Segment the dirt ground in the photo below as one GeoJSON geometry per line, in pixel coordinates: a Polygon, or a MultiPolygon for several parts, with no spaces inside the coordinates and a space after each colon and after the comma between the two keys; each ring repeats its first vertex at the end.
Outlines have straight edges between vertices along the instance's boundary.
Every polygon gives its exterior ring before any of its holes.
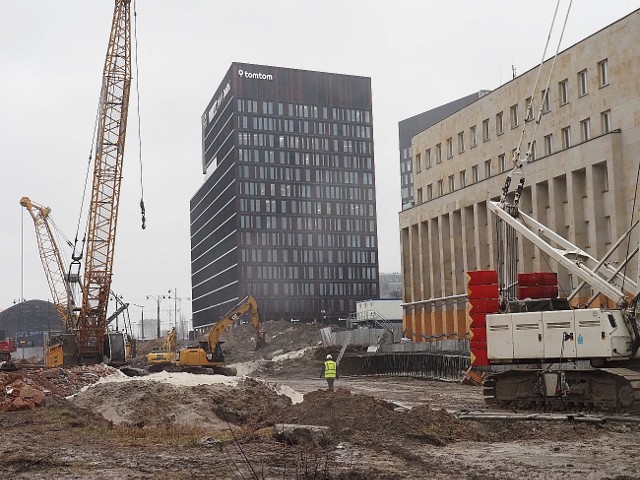
{"type": "Polygon", "coordinates": [[[142,377],[126,377],[122,372],[107,366],[75,367],[60,369],[28,368],[12,373],[0,373],[0,470],[3,478],[144,479],[192,479],[196,478],[306,480],[415,479],[584,479],[623,480],[640,478],[640,458],[634,455],[640,432],[640,422],[593,424],[569,422],[460,420],[456,414],[463,411],[490,412],[483,402],[482,387],[407,377],[340,377],[335,392],[327,392],[325,380],[319,378],[321,362],[329,351],[319,346],[318,326],[266,321],[268,347],[257,352],[250,324],[225,333],[227,360],[236,364],[241,377],[162,372],[142,377]]]}

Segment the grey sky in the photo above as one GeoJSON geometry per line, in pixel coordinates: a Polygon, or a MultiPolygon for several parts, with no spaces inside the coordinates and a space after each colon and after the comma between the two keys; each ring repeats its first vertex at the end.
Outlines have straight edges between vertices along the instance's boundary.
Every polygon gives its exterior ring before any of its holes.
{"type": "MultiPolygon", "coordinates": [[[[520,74],[539,63],[556,2],[515,0],[487,1],[378,1],[374,0],[272,1],[137,0],[142,138],[147,229],[140,230],[138,141],[133,88],[115,253],[113,289],[131,302],[145,306],[145,317],[155,317],[155,302],[144,297],[177,288],[179,298],[190,296],[189,199],[202,182],[200,116],[230,64],[235,61],[372,77],[380,268],[382,272],[400,271],[398,220],[400,193],[397,121],[482,89],[493,89],[510,79],[512,63],[520,74]]],[[[21,297],[21,251],[24,247],[24,298],[50,298],[38,255],[32,221],[24,213],[24,243],[21,239],[22,209],[17,202],[23,195],[52,208],[53,219],[69,238],[75,234],[113,5],[110,0],[3,0],[0,21],[0,164],[0,310],[21,297]]],[[[565,35],[563,49],[640,7],[640,1],[575,0],[565,35]]],[[[162,316],[167,322],[174,302],[162,301],[162,316]]],[[[190,301],[182,301],[182,314],[190,318],[190,301]]],[[[140,308],[132,308],[132,317],[139,318],[140,308]]]]}

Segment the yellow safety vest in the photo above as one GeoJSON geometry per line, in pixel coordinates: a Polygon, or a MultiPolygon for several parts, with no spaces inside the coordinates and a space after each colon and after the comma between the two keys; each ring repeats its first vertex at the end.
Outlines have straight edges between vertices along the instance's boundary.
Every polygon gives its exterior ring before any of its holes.
{"type": "Polygon", "coordinates": [[[324,369],[324,377],[327,378],[336,378],[336,373],[337,365],[335,361],[331,360],[328,360],[324,362],[325,371],[324,369]]]}

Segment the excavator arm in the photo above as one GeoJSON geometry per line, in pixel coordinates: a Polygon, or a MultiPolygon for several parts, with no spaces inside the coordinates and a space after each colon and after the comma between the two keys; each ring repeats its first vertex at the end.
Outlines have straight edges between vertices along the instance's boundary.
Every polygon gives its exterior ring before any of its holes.
{"type": "Polygon", "coordinates": [[[256,333],[256,351],[264,345],[264,335],[261,331],[261,322],[257,302],[252,295],[248,295],[212,327],[208,334],[208,346],[209,352],[214,352],[218,343],[220,334],[228,327],[234,323],[237,319],[246,313],[249,313],[251,323],[256,333]]]}

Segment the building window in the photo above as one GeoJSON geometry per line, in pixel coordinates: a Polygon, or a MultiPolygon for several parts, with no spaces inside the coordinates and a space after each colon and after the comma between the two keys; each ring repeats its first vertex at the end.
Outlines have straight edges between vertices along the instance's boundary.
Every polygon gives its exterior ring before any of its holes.
{"type": "Polygon", "coordinates": [[[422,171],[421,160],[421,154],[417,153],[415,159],[415,169],[416,173],[420,173],[422,171]]]}
{"type": "Polygon", "coordinates": [[[528,97],[525,101],[526,112],[525,119],[526,122],[532,121],[534,118],[533,106],[531,97],[528,97]]]}
{"type": "Polygon", "coordinates": [[[489,140],[489,119],[485,119],[482,124],[483,134],[483,142],[485,142],[489,140]]]}
{"type": "Polygon", "coordinates": [[[464,138],[464,132],[459,132],[458,135],[458,146],[459,154],[461,154],[465,151],[464,138]]]}
{"type": "Polygon", "coordinates": [[[580,97],[584,96],[588,94],[587,72],[586,68],[585,70],[583,70],[577,74],[578,88],[578,96],[580,97]]]}
{"type": "Polygon", "coordinates": [[[519,122],[518,117],[518,104],[516,104],[510,107],[510,115],[511,127],[512,129],[518,127],[519,122]]]}
{"type": "Polygon", "coordinates": [[[431,149],[427,149],[425,153],[425,167],[427,168],[431,168],[432,164],[431,159],[431,149]]]}
{"type": "Polygon", "coordinates": [[[490,178],[491,176],[491,160],[489,159],[484,162],[485,178],[490,178]]]}
{"type": "MultiPolygon", "coordinates": [[[[504,130],[503,119],[503,112],[499,112],[496,116],[496,135],[500,135],[502,134],[504,130]]],[[[487,125],[487,132],[488,130],[488,123],[487,125]]]]}
{"type": "Polygon", "coordinates": [[[602,134],[605,134],[610,132],[612,127],[611,126],[611,113],[610,109],[605,111],[601,112],[601,122],[602,134]]]}
{"type": "Polygon", "coordinates": [[[479,180],[479,172],[478,165],[474,165],[473,167],[472,165],[472,183],[477,183],[479,180]]]}
{"type": "Polygon", "coordinates": [[[581,121],[580,122],[581,141],[584,142],[588,141],[591,137],[590,126],[590,118],[588,118],[581,121]]]}
{"type": "Polygon", "coordinates": [[[442,161],[442,151],[441,144],[437,144],[436,147],[436,164],[440,164],[442,161]]]}
{"type": "Polygon", "coordinates": [[[444,195],[443,180],[441,179],[437,181],[438,195],[440,196],[444,195]]]}
{"type": "Polygon", "coordinates": [[[548,90],[543,90],[541,95],[542,99],[541,103],[542,107],[542,113],[546,113],[550,111],[550,101],[549,97],[548,90]]]}
{"type": "Polygon", "coordinates": [[[500,154],[498,157],[499,168],[501,172],[502,172],[506,171],[507,167],[506,166],[506,158],[505,154],[500,154]]]}
{"type": "Polygon", "coordinates": [[[460,188],[465,188],[466,186],[466,170],[462,170],[464,171],[460,171],[459,176],[460,182],[459,180],[460,186],[460,188]]]}
{"type": "Polygon", "coordinates": [[[608,60],[606,59],[598,63],[599,81],[600,88],[609,85],[608,60]]]}
{"type": "Polygon", "coordinates": [[[447,158],[449,159],[453,158],[453,149],[452,138],[450,138],[446,140],[447,154],[447,158]]]}
{"type": "Polygon", "coordinates": [[[472,125],[474,126],[470,127],[470,144],[471,148],[477,146],[477,132],[476,125],[472,125]]]}
{"type": "Polygon", "coordinates": [[[561,130],[562,144],[562,148],[565,149],[569,148],[571,146],[570,127],[566,127],[561,130]]]}
{"type": "Polygon", "coordinates": [[[424,189],[421,188],[417,189],[417,202],[418,204],[422,204],[423,202],[423,190],[424,189]]]}
{"type": "Polygon", "coordinates": [[[455,180],[454,175],[450,175],[448,178],[449,190],[449,192],[454,192],[455,188],[455,180]]]}
{"type": "Polygon", "coordinates": [[[568,85],[568,79],[566,79],[558,83],[559,87],[559,101],[561,106],[565,105],[569,102],[568,85]]]}
{"type": "Polygon", "coordinates": [[[529,142],[527,146],[527,151],[529,154],[528,161],[532,161],[536,160],[537,157],[536,152],[536,143],[534,140],[533,142],[529,142]]]}
{"type": "Polygon", "coordinates": [[[547,156],[553,154],[553,136],[554,135],[551,134],[544,136],[544,140],[545,154],[547,156]]]}
{"type": "Polygon", "coordinates": [[[432,184],[428,184],[427,187],[427,200],[432,200],[433,198],[433,186],[432,184]]]}

